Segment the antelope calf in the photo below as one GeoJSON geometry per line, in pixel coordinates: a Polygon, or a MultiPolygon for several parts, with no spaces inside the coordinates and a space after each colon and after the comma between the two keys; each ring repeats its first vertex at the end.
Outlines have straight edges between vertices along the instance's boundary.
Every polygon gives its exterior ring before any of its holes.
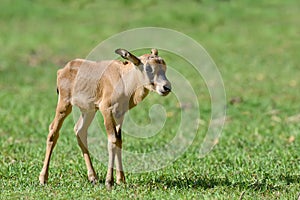
{"type": "Polygon", "coordinates": [[[78,143],[82,151],[86,165],[88,174],[88,178],[92,183],[96,183],[97,177],[90,158],[87,142],[87,130],[93,119],[97,110],[100,110],[103,116],[108,139],[108,167],[105,184],[108,189],[112,188],[114,181],[113,175],[114,163],[116,163],[116,170],[117,184],[125,182],[125,178],[122,165],[122,160],[121,155],[122,147],[121,128],[125,113],[139,103],[148,95],[149,91],[154,91],[162,96],[166,96],[171,90],[171,84],[166,77],[166,65],[163,59],[159,57],[157,49],[152,49],[150,54],[143,55],[138,58],[126,50],[122,49],[118,49],[114,51],[128,61],[123,61],[115,60],[95,62],[82,59],[76,59],[71,61],[62,69],[58,70],[57,75],[57,81],[58,101],[55,118],[49,127],[49,133],[47,138],[47,142],[45,158],[42,170],[39,177],[40,184],[45,184],[48,179],[48,172],[51,155],[59,136],[59,131],[62,126],[64,119],[72,112],[72,106],[78,106],[81,112],[81,115],[74,128],[78,143]]]}

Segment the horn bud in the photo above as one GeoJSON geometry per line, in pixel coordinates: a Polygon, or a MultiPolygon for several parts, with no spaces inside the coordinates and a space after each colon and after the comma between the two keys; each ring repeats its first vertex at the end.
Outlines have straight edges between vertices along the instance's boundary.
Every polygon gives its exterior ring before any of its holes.
{"type": "Polygon", "coordinates": [[[158,50],[156,49],[151,49],[151,54],[155,56],[159,55],[158,54],[158,50]]]}

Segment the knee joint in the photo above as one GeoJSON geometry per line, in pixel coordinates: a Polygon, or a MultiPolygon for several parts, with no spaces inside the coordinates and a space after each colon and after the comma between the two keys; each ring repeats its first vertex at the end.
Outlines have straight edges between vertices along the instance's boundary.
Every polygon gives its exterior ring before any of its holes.
{"type": "Polygon", "coordinates": [[[111,138],[111,136],[108,140],[108,141],[110,148],[114,148],[112,149],[117,148],[122,148],[122,140],[119,138],[111,138]]]}

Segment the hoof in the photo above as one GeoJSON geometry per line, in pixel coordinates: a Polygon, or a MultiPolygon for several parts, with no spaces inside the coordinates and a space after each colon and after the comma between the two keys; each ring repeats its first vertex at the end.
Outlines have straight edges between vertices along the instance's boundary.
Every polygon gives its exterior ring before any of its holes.
{"type": "Polygon", "coordinates": [[[39,181],[41,185],[45,185],[47,183],[48,179],[48,171],[43,169],[40,173],[39,177],[39,181]]]}
{"type": "Polygon", "coordinates": [[[117,180],[116,184],[119,185],[125,185],[126,183],[125,179],[120,179],[118,180],[117,180]]]}
{"type": "Polygon", "coordinates": [[[44,175],[40,175],[39,178],[40,185],[44,185],[48,182],[47,181],[44,175]]]}
{"type": "Polygon", "coordinates": [[[118,178],[116,182],[118,185],[125,185],[126,183],[125,178],[123,175],[122,177],[118,178]]]}
{"type": "Polygon", "coordinates": [[[91,179],[89,180],[92,185],[96,185],[97,183],[97,179],[95,178],[93,179],[91,179]]]}
{"type": "Polygon", "coordinates": [[[93,174],[89,174],[88,177],[88,179],[90,182],[91,183],[94,185],[97,183],[97,174],[96,176],[93,172],[93,174]]]}
{"type": "Polygon", "coordinates": [[[105,185],[107,190],[110,191],[112,190],[113,184],[112,182],[106,182],[105,185]]]}
{"type": "Polygon", "coordinates": [[[117,171],[117,179],[116,183],[119,185],[124,184],[126,183],[125,178],[124,172],[122,171],[117,171]]]}

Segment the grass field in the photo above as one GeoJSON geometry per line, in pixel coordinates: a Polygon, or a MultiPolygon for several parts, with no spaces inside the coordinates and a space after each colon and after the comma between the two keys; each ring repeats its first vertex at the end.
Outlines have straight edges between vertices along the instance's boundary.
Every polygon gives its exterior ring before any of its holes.
{"type": "MultiPolygon", "coordinates": [[[[0,0],[0,186],[0,199],[122,199],[293,199],[297,199],[300,192],[300,78],[299,36],[300,32],[300,4],[298,0],[250,1],[221,0],[167,1],[148,0],[138,1],[129,0],[117,1],[80,0],[76,1],[64,0],[51,1],[31,0],[0,0]],[[154,26],[173,29],[188,35],[204,46],[218,66],[224,82],[228,101],[226,123],[217,147],[204,158],[197,158],[202,136],[206,130],[210,114],[210,99],[206,91],[197,94],[204,123],[193,143],[179,159],[161,170],[142,173],[126,173],[127,185],[115,187],[111,192],[106,191],[104,184],[106,166],[93,157],[94,165],[100,178],[99,182],[95,187],[87,181],[85,165],[73,131],[74,122],[71,117],[66,120],[51,161],[49,183],[45,186],[40,186],[38,180],[44,156],[46,138],[49,124],[53,117],[56,104],[56,71],[68,61],[77,57],[84,57],[100,42],[115,34],[132,28],[154,26]],[[231,99],[242,99],[231,104],[231,99]]],[[[161,136],[145,143],[131,139],[124,135],[124,148],[135,151],[155,149],[160,143],[161,136]]],[[[141,110],[157,100],[168,109],[175,107],[167,97],[163,99],[152,93],[141,106],[141,110]]],[[[134,109],[131,115],[142,122],[147,114],[134,109]]],[[[185,75],[191,73],[182,66],[174,66],[185,75]]],[[[172,131],[172,124],[177,124],[175,116],[165,129],[172,131]]],[[[201,86],[198,78],[191,75],[190,80],[201,86]]]]}

